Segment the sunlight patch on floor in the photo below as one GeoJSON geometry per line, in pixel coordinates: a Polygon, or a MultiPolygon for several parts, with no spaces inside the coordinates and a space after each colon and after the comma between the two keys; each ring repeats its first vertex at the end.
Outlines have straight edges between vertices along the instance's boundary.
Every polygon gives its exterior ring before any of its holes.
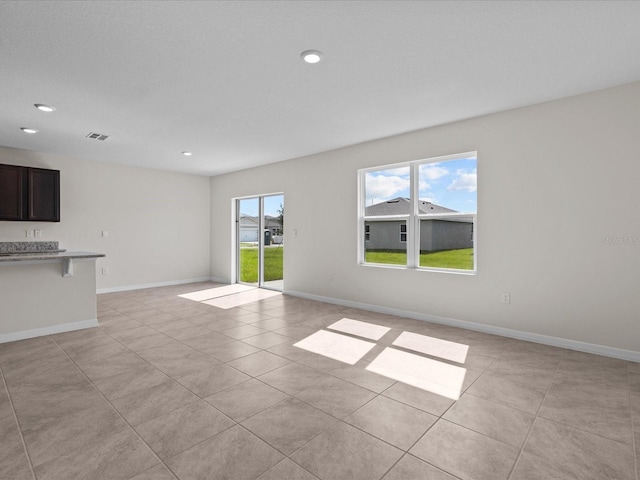
{"type": "Polygon", "coordinates": [[[179,295],[179,297],[223,309],[228,309],[245,305],[276,296],[282,295],[282,292],[278,291],[262,289],[253,286],[240,284],[231,284],[200,290],[179,295]]]}
{"type": "Polygon", "coordinates": [[[247,304],[254,303],[269,298],[282,295],[282,292],[249,287],[249,290],[203,301],[202,303],[219,308],[228,309],[242,306],[247,304]]]}
{"type": "Polygon", "coordinates": [[[199,302],[212,299],[247,291],[257,288],[251,286],[239,284],[233,284],[206,289],[179,295],[179,297],[199,302]]]}
{"type": "Polygon", "coordinates": [[[352,365],[356,363],[373,348],[377,344],[331,332],[321,330],[294,344],[293,346],[318,354],[352,365]]]}
{"type": "Polygon", "coordinates": [[[370,371],[407,384],[457,401],[460,395],[466,372],[464,368],[391,348],[387,348],[367,366],[366,370],[370,371]]]}
{"type": "Polygon", "coordinates": [[[344,318],[326,328],[373,340],[378,340],[391,330],[390,328],[361,321],[344,318]]]}
{"type": "MultiPolygon", "coordinates": [[[[423,355],[464,364],[469,349],[467,345],[404,331],[396,338],[391,346],[384,349],[366,368],[367,370],[432,393],[456,400],[459,399],[466,373],[465,368],[427,357],[423,355]],[[398,349],[393,346],[413,351],[413,353],[398,349]]],[[[372,340],[379,340],[392,329],[366,322],[344,318],[327,327],[349,335],[321,330],[294,344],[294,346],[330,358],[353,365],[359,361],[377,344],[352,337],[348,335],[358,336],[372,340]]]]}
{"type": "Polygon", "coordinates": [[[432,337],[409,332],[403,332],[393,343],[393,345],[428,355],[464,364],[468,350],[468,345],[461,344],[432,337]]]}

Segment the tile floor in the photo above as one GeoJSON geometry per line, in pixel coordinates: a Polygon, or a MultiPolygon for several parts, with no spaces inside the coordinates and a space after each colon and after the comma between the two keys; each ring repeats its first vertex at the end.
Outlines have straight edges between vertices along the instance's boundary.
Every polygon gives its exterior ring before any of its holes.
{"type": "Polygon", "coordinates": [[[110,480],[221,479],[342,480],[549,479],[640,480],[640,365],[634,363],[280,295],[226,310],[177,296],[217,286],[213,284],[194,284],[98,295],[100,327],[0,345],[0,478],[10,480],[110,480]],[[468,345],[461,397],[455,401],[373,373],[365,368],[404,331],[468,345]],[[345,317],[391,328],[366,355],[353,366],[292,346],[297,342],[345,317]]]}

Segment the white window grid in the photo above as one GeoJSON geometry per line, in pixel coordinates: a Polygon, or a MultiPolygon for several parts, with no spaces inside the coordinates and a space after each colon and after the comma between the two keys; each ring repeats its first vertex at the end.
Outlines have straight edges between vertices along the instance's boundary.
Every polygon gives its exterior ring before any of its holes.
{"type": "Polygon", "coordinates": [[[417,160],[406,162],[378,166],[359,170],[358,181],[358,264],[362,265],[389,268],[411,269],[429,271],[475,275],[477,271],[478,248],[477,243],[477,213],[456,212],[452,213],[426,214],[419,213],[418,203],[419,199],[419,167],[424,164],[437,163],[472,157],[477,158],[477,152],[473,151],[463,153],[417,160]],[[451,219],[456,217],[470,219],[472,223],[474,261],[473,270],[429,267],[420,266],[420,220],[425,219],[433,220],[442,219],[451,219]],[[366,216],[365,179],[367,173],[399,168],[410,167],[410,198],[411,204],[410,213],[405,215],[366,216]],[[365,261],[365,243],[364,222],[369,221],[397,221],[405,220],[407,230],[407,239],[411,238],[412,242],[407,242],[407,265],[369,263],[365,261]]]}

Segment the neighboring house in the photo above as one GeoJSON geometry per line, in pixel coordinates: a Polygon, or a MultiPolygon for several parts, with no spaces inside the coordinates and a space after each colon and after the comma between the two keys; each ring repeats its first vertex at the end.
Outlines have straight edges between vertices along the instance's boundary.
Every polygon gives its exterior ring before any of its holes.
{"type": "Polygon", "coordinates": [[[239,234],[239,238],[240,242],[258,242],[258,230],[259,228],[258,217],[250,216],[241,214],[240,219],[239,234]]]}
{"type": "MultiPolygon", "coordinates": [[[[435,219],[431,220],[423,219],[420,226],[420,252],[427,252],[467,248],[473,247],[473,223],[469,220],[464,219],[456,220],[435,219]]],[[[397,220],[390,221],[365,221],[365,249],[370,250],[406,250],[407,232],[405,221],[397,220]]],[[[410,203],[408,198],[400,197],[366,207],[365,216],[371,216],[410,215],[410,203]]],[[[424,214],[453,213],[457,211],[425,201],[420,201],[418,206],[419,212],[424,214]]]]}
{"type": "Polygon", "coordinates": [[[280,217],[274,217],[267,215],[265,218],[265,229],[270,230],[272,234],[272,236],[281,235],[283,234],[283,228],[280,222],[280,217]]]}
{"type": "MultiPolygon", "coordinates": [[[[258,238],[259,220],[257,216],[244,215],[242,213],[240,217],[239,236],[240,242],[257,242],[258,238]]],[[[275,217],[267,215],[265,218],[265,231],[267,230],[271,232],[271,238],[277,235],[282,235],[282,227],[280,223],[279,217],[275,217]]]]}

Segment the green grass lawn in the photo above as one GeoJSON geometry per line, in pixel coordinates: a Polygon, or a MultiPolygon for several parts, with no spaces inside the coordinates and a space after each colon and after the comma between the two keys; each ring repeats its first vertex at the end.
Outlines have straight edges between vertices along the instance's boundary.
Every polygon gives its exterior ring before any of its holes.
{"type": "MultiPolygon", "coordinates": [[[[420,267],[446,268],[468,270],[473,270],[473,248],[468,248],[420,254],[420,267]]],[[[266,248],[264,254],[264,281],[283,280],[283,246],[274,248],[266,248]]],[[[240,248],[240,262],[241,266],[240,281],[247,283],[258,283],[258,248],[240,248]]],[[[406,265],[406,253],[402,252],[376,251],[366,251],[366,263],[406,265]]]]}
{"type": "MultiPolygon", "coordinates": [[[[267,281],[279,280],[283,279],[283,246],[278,247],[264,248],[264,280],[267,281]]],[[[258,283],[258,248],[240,248],[240,263],[241,267],[240,278],[240,282],[253,283],[258,283]]]]}
{"type": "MultiPolygon", "coordinates": [[[[420,267],[446,268],[468,270],[473,270],[474,261],[472,247],[465,249],[458,249],[427,253],[420,253],[420,267]]],[[[366,251],[366,263],[372,263],[385,264],[406,265],[406,252],[375,251],[366,251]]]]}

